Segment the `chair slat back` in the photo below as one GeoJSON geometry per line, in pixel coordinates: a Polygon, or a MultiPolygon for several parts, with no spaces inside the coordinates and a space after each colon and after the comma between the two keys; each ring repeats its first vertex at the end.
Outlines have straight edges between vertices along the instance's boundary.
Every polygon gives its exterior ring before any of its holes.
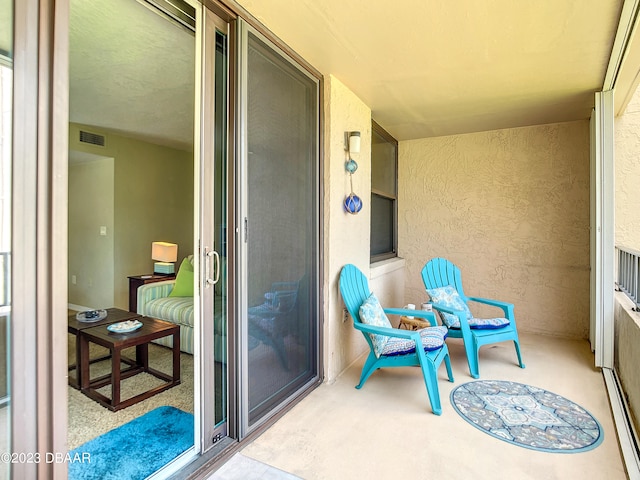
{"type": "Polygon", "coordinates": [[[443,258],[438,257],[430,260],[422,269],[421,274],[425,285],[428,289],[444,287],[444,286],[451,285],[456,289],[465,302],[468,300],[463,290],[461,275],[460,269],[453,263],[443,258]]]}
{"type": "Polygon", "coordinates": [[[354,265],[349,264],[343,267],[340,275],[339,286],[342,297],[349,312],[356,323],[361,323],[359,315],[359,308],[370,295],[370,291],[368,285],[368,281],[362,272],[354,265]]]}

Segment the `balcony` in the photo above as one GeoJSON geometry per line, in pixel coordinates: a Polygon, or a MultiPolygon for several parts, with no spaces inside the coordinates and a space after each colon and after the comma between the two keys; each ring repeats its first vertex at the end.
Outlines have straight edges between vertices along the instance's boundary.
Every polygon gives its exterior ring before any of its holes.
{"type": "MultiPolygon", "coordinates": [[[[354,388],[359,378],[363,357],[351,366],[331,384],[321,385],[261,436],[241,451],[241,457],[232,458],[229,464],[253,466],[253,473],[266,467],[254,460],[305,479],[350,478],[537,479],[585,478],[614,480],[627,478],[618,445],[618,440],[602,373],[594,367],[594,359],[587,341],[563,339],[541,335],[521,334],[521,345],[527,368],[518,368],[511,342],[485,347],[480,351],[481,379],[507,380],[539,387],[565,397],[586,409],[599,421],[604,431],[604,442],[592,450],[571,454],[546,453],[516,446],[489,436],[466,422],[452,407],[448,394],[457,386],[471,381],[461,341],[456,339],[448,339],[455,382],[446,381],[445,369],[441,367],[439,384],[443,408],[442,417],[431,413],[420,369],[411,367],[377,371],[360,391],[354,388]]],[[[210,478],[219,479],[246,478],[289,478],[286,474],[270,472],[273,476],[250,477],[248,472],[223,467],[210,478]]]]}

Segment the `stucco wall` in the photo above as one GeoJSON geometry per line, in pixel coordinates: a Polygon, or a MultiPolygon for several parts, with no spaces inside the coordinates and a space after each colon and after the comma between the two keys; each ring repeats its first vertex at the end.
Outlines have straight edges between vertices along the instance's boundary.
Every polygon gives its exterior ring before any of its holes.
{"type": "MultiPolygon", "coordinates": [[[[623,115],[615,118],[614,128],[615,140],[615,245],[640,250],[640,196],[637,191],[640,180],[640,88],[635,93],[623,115]]],[[[615,339],[614,357],[615,367],[627,399],[636,429],[640,430],[640,378],[637,374],[637,368],[640,363],[640,313],[632,311],[633,303],[624,293],[616,293],[614,317],[615,339]]]]}
{"type": "Polygon", "coordinates": [[[370,164],[371,110],[335,77],[327,76],[324,83],[325,119],[325,162],[324,166],[325,204],[325,337],[325,379],[329,382],[334,381],[336,376],[366,350],[366,345],[360,334],[353,329],[351,318],[344,322],[343,305],[338,288],[340,270],[345,263],[353,263],[368,275],[369,261],[368,249],[369,241],[369,213],[368,202],[364,202],[363,209],[356,215],[347,214],[342,205],[344,197],[350,192],[349,175],[345,172],[344,131],[361,131],[361,152],[353,157],[360,165],[353,177],[353,191],[365,201],[370,195],[370,164]]]}
{"type": "Polygon", "coordinates": [[[388,263],[379,268],[370,269],[370,188],[371,168],[370,164],[371,126],[371,110],[335,77],[328,75],[324,83],[325,132],[324,195],[324,236],[325,240],[324,249],[324,352],[325,380],[330,383],[347,367],[369,350],[361,333],[354,329],[352,319],[344,316],[344,304],[340,295],[338,285],[341,268],[348,263],[354,263],[370,280],[370,287],[380,298],[382,303],[397,306],[402,302],[404,296],[402,261],[388,263]],[[361,131],[361,152],[352,156],[360,165],[353,177],[353,190],[362,199],[364,206],[357,215],[346,214],[343,207],[343,199],[350,191],[349,175],[345,172],[344,131],[361,131]]]}
{"type": "Polygon", "coordinates": [[[640,251],[640,194],[638,194],[638,185],[640,185],[640,91],[637,90],[622,116],[615,118],[614,128],[615,136],[615,244],[640,251]]]}
{"type": "Polygon", "coordinates": [[[614,323],[615,339],[614,360],[617,373],[622,385],[636,430],[640,431],[639,415],[640,411],[640,378],[637,374],[638,365],[640,365],[640,329],[640,315],[636,312],[632,311],[633,303],[624,293],[618,292],[615,295],[614,309],[614,323]]]}
{"type": "Polygon", "coordinates": [[[446,257],[461,267],[466,294],[498,299],[514,303],[519,330],[572,338],[588,338],[589,310],[589,121],[573,122],[399,142],[399,254],[406,259],[406,302],[418,303],[426,296],[420,275],[421,268],[432,257],[446,257]]]}

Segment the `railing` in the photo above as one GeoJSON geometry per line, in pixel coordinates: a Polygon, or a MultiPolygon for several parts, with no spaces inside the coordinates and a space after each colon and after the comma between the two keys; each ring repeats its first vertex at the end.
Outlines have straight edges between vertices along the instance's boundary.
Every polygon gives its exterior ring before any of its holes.
{"type": "Polygon", "coordinates": [[[636,305],[634,311],[640,311],[640,285],[639,281],[640,261],[640,252],[635,250],[629,249],[625,247],[616,246],[617,256],[617,279],[616,283],[618,288],[633,300],[636,305]]]}

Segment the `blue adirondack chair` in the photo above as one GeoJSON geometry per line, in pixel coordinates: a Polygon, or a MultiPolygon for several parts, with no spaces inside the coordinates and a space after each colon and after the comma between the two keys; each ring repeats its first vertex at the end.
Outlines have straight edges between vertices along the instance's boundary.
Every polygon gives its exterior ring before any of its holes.
{"type": "Polygon", "coordinates": [[[454,382],[447,346],[444,342],[446,335],[445,327],[438,327],[434,313],[416,310],[394,309],[384,309],[384,314],[409,315],[426,319],[434,326],[418,331],[403,330],[389,327],[372,326],[361,321],[360,307],[369,299],[373,297],[369,289],[367,280],[361,271],[353,265],[347,265],[342,268],[339,282],[341,295],[354,322],[354,327],[362,332],[370,348],[370,352],[363,367],[359,384],[355,388],[360,389],[375,370],[386,367],[420,366],[424,379],[433,414],[440,415],[442,411],[437,378],[437,370],[444,359],[449,381],[454,382]],[[387,349],[378,356],[374,346],[375,336],[388,337],[387,349]],[[439,340],[428,346],[424,346],[426,335],[440,336],[439,340]]]}
{"type": "Polygon", "coordinates": [[[433,302],[433,308],[440,313],[444,324],[448,326],[450,338],[463,338],[469,366],[470,373],[473,378],[479,378],[479,368],[478,353],[481,346],[499,342],[513,340],[520,368],[525,368],[521,356],[519,341],[514,313],[514,305],[506,302],[477,297],[465,296],[463,289],[460,269],[451,262],[443,258],[435,258],[426,263],[421,273],[424,284],[433,302]],[[505,318],[485,319],[479,319],[473,318],[467,304],[471,301],[497,307],[503,310],[505,318]]]}

